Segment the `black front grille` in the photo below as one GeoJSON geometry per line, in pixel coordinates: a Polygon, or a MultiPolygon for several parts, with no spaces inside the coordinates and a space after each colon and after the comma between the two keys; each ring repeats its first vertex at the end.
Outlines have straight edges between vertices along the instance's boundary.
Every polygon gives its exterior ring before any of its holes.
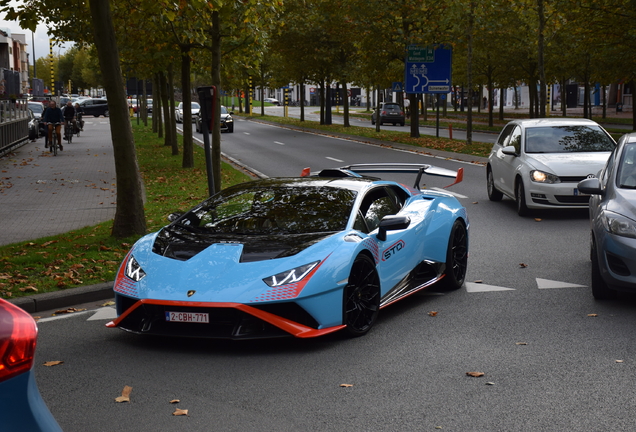
{"type": "Polygon", "coordinates": [[[555,198],[559,203],[577,205],[588,205],[590,196],[572,195],[556,195],[555,198]]]}
{"type": "Polygon", "coordinates": [[[569,183],[577,183],[587,178],[587,176],[562,176],[558,178],[560,179],[560,181],[564,183],[566,182],[569,183]]]}

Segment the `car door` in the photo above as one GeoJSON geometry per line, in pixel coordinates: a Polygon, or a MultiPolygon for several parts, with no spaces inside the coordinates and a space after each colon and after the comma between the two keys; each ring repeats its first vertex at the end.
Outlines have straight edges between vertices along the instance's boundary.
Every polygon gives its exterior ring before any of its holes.
{"type": "Polygon", "coordinates": [[[84,112],[83,114],[86,115],[94,115],[93,105],[93,101],[91,100],[87,100],[83,102],[82,101],[81,108],[82,108],[84,112]]]}
{"type": "Polygon", "coordinates": [[[493,166],[493,173],[495,184],[500,191],[510,196],[514,196],[515,178],[517,168],[521,162],[521,150],[522,130],[519,125],[513,125],[509,135],[505,137],[505,140],[501,143],[501,147],[497,149],[494,159],[496,162],[496,168],[493,166]],[[503,154],[503,147],[511,146],[515,147],[516,155],[503,154]]]}
{"type": "Polygon", "coordinates": [[[409,246],[405,240],[406,230],[391,230],[387,232],[386,241],[378,240],[376,236],[380,222],[384,217],[397,214],[404,204],[403,195],[388,186],[382,186],[369,190],[362,201],[354,227],[370,235],[376,241],[379,257],[376,267],[381,281],[381,294],[383,295],[400,282],[415,265],[410,262],[417,259],[416,254],[409,252],[409,246]]]}

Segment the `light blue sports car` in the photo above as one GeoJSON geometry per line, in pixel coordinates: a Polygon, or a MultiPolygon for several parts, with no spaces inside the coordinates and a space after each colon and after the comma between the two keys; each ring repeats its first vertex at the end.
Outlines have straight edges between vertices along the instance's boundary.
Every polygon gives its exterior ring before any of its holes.
{"type": "Polygon", "coordinates": [[[462,173],[427,165],[401,164],[365,164],[325,170],[314,175],[259,180],[230,187],[211,197],[184,214],[171,214],[171,223],[159,231],[144,237],[135,244],[121,265],[114,287],[118,318],[106,325],[141,334],[240,339],[288,336],[306,338],[319,336],[342,330],[352,336],[361,336],[371,330],[381,308],[435,284],[450,289],[460,288],[464,281],[467,267],[469,222],[465,209],[452,194],[431,190],[419,190],[422,174],[446,176],[461,182],[462,173]],[[370,173],[409,173],[417,174],[414,187],[366,176],[370,173]]]}

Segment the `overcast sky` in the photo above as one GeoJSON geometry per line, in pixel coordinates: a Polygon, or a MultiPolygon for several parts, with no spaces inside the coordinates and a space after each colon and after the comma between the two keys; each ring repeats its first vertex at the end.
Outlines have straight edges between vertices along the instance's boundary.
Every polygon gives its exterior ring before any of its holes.
{"type": "MultiPolygon", "coordinates": [[[[33,35],[33,43],[32,40],[32,32],[29,30],[25,30],[21,29],[18,23],[14,21],[8,21],[4,20],[4,13],[0,17],[0,29],[8,29],[13,34],[25,34],[28,46],[27,51],[29,54],[29,63],[33,64],[34,48],[35,46],[35,58],[48,57],[49,53],[49,41],[46,25],[39,25],[33,35]]],[[[74,44],[70,43],[55,44],[53,50],[55,55],[62,54],[74,44]]]]}

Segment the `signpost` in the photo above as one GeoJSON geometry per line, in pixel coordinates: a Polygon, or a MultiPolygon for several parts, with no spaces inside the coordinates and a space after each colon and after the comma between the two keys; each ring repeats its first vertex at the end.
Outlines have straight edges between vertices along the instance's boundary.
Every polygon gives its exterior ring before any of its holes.
{"type": "MultiPolygon", "coordinates": [[[[451,78],[452,64],[452,47],[443,45],[431,45],[427,46],[409,45],[407,48],[407,55],[405,63],[405,93],[428,94],[434,94],[445,95],[451,91],[452,82],[451,78]]],[[[437,103],[437,131],[436,136],[439,137],[439,97],[437,103]]]]}

